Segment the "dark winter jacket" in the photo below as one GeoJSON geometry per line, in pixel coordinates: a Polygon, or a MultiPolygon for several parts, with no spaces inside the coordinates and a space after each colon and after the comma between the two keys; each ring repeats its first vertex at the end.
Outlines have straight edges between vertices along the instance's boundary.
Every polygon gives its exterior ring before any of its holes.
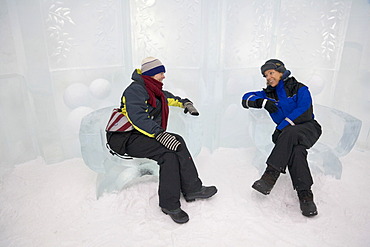
{"type": "Polygon", "coordinates": [[[294,125],[304,123],[314,119],[312,100],[308,87],[297,81],[294,77],[290,77],[284,80],[280,80],[279,84],[274,88],[269,86],[262,91],[250,92],[246,93],[242,98],[242,103],[245,108],[256,107],[255,102],[259,98],[271,100],[278,108],[277,112],[270,114],[271,118],[277,125],[276,129],[281,130],[290,125],[294,125]]]}
{"type": "MultiPolygon", "coordinates": [[[[153,107],[147,103],[149,96],[146,90],[145,85],[140,73],[140,70],[135,70],[132,75],[133,82],[125,89],[121,98],[121,105],[120,107],[122,112],[127,118],[134,128],[136,130],[147,136],[151,137],[155,137],[159,133],[164,131],[161,126],[161,104],[158,98],[156,104],[157,107],[153,107]]],[[[167,99],[168,106],[175,106],[183,108],[183,104],[189,101],[188,99],[182,99],[178,97],[167,91],[163,90],[164,95],[167,99]]]]}

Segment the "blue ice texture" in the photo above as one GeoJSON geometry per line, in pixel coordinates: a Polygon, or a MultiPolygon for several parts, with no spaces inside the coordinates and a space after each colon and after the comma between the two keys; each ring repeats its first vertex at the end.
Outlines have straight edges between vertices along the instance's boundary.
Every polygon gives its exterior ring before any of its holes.
{"type": "MultiPolygon", "coordinates": [[[[159,172],[159,168],[156,162],[152,160],[144,158],[132,158],[124,159],[110,153],[106,146],[106,139],[105,128],[114,107],[114,106],[96,110],[84,117],[81,122],[79,137],[82,157],[87,166],[92,170],[97,172],[96,191],[97,199],[106,192],[108,193],[121,190],[131,185],[144,180],[158,179],[159,172]]],[[[183,109],[179,108],[171,107],[170,112],[169,123],[167,131],[180,134],[185,140],[191,154],[194,158],[200,151],[202,144],[200,139],[202,130],[198,117],[183,113],[183,109]]]]}
{"type": "MultiPolygon", "coordinates": [[[[338,179],[341,179],[342,169],[342,165],[340,158],[349,153],[355,144],[359,136],[361,128],[362,121],[354,117],[349,114],[339,110],[321,105],[316,104],[314,107],[315,119],[319,122],[322,127],[323,132],[317,143],[313,147],[308,150],[308,161],[312,173],[322,173],[326,175],[330,175],[338,179]]],[[[249,115],[250,121],[249,132],[258,151],[255,155],[253,163],[261,174],[266,167],[266,160],[273,147],[271,136],[274,130],[275,126],[267,112],[259,109],[249,109],[249,115]]]]}

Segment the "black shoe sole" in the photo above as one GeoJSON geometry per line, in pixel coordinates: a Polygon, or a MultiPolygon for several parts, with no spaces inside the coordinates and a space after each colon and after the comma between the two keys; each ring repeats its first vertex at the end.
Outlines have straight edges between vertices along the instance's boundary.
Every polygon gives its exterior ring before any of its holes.
{"type": "Polygon", "coordinates": [[[185,198],[186,202],[192,202],[196,200],[194,199],[189,199],[185,198]]]}
{"type": "Polygon", "coordinates": [[[272,190],[266,190],[266,189],[262,187],[261,183],[258,181],[256,181],[252,186],[252,188],[261,193],[265,195],[269,195],[271,191],[272,190]]]}
{"type": "Polygon", "coordinates": [[[307,217],[312,217],[318,215],[318,212],[317,211],[305,213],[302,211],[301,210],[302,214],[303,215],[307,217]]]}
{"type": "Polygon", "coordinates": [[[183,218],[184,219],[179,219],[172,217],[175,215],[167,212],[166,211],[165,209],[161,209],[163,213],[170,216],[173,221],[179,224],[183,224],[188,222],[189,221],[189,217],[183,218]]]}
{"type": "Polygon", "coordinates": [[[210,194],[206,195],[190,196],[184,196],[184,197],[187,203],[188,202],[192,202],[196,200],[197,199],[207,199],[211,197],[216,194],[218,190],[217,189],[216,187],[215,190],[210,194]]]}
{"type": "Polygon", "coordinates": [[[316,216],[318,213],[317,208],[314,202],[313,201],[303,202],[300,201],[300,207],[302,215],[307,216],[305,217],[309,217],[316,216]]]}

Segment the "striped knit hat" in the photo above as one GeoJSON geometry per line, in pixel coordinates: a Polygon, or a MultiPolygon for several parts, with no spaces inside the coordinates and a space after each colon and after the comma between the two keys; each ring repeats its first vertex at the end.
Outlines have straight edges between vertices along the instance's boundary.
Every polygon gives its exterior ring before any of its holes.
{"type": "Polygon", "coordinates": [[[142,60],[141,70],[142,74],[142,75],[153,76],[157,74],[162,72],[166,72],[164,67],[160,60],[153,57],[148,57],[142,60]]]}

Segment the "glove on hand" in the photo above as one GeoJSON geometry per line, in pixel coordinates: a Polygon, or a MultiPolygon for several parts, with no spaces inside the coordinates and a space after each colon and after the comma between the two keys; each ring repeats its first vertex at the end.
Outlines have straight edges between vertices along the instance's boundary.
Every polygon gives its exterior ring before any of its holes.
{"type": "Polygon", "coordinates": [[[277,129],[276,128],[272,136],[272,140],[275,145],[277,141],[279,136],[280,135],[282,131],[277,129]]]}
{"type": "Polygon", "coordinates": [[[257,99],[255,102],[255,103],[257,107],[257,108],[261,108],[263,107],[270,113],[274,113],[279,110],[278,109],[276,105],[271,101],[266,99],[257,99]],[[264,103],[265,100],[265,105],[264,103]]]}
{"type": "Polygon", "coordinates": [[[242,99],[242,106],[245,108],[249,108],[249,106],[247,104],[247,100],[246,99],[242,99]]]}
{"type": "Polygon", "coordinates": [[[161,132],[155,137],[158,142],[159,142],[168,149],[173,151],[177,151],[178,146],[182,143],[175,139],[177,138],[169,133],[165,132],[161,132]]]}
{"type": "Polygon", "coordinates": [[[199,114],[199,113],[195,107],[194,107],[192,102],[188,101],[189,102],[184,103],[184,109],[185,107],[184,111],[185,115],[188,111],[191,115],[198,116],[199,114]]]}

